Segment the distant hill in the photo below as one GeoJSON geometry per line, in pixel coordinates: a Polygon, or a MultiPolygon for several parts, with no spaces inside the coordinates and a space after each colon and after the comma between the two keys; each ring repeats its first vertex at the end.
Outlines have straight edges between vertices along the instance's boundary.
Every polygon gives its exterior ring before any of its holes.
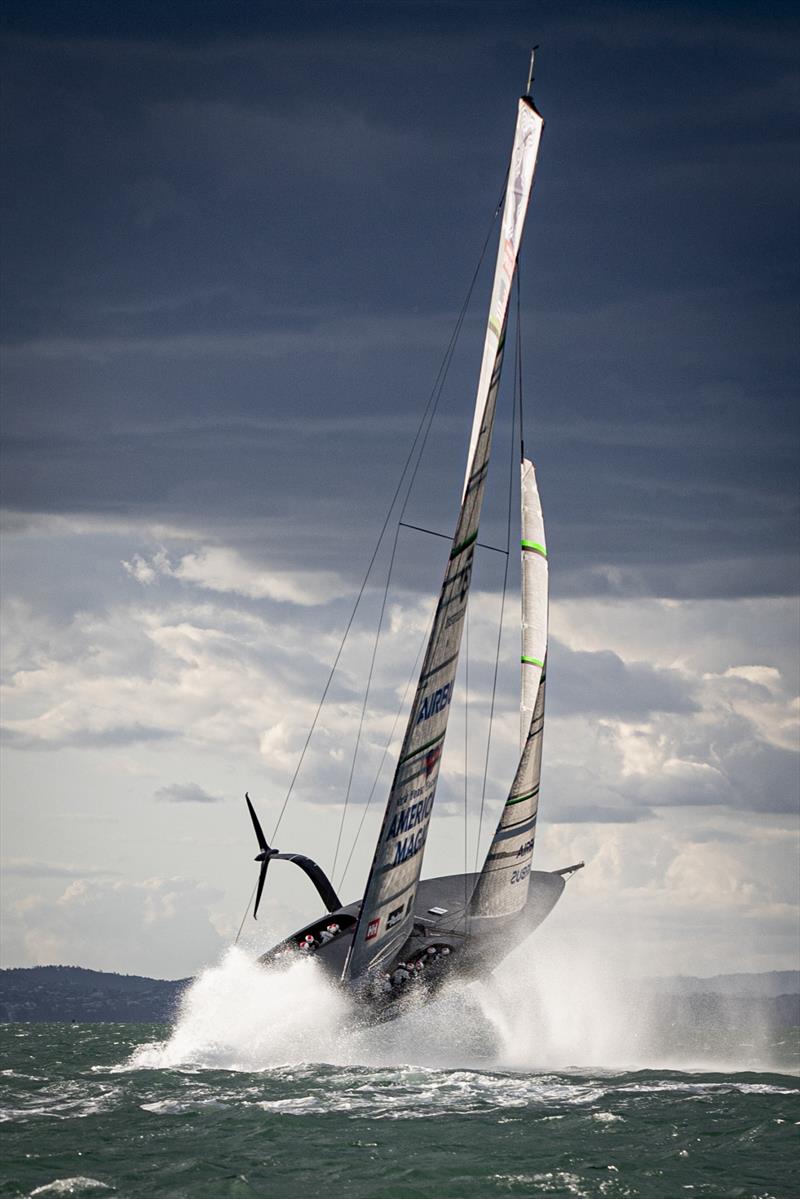
{"type": "MultiPolygon", "coordinates": [[[[163,980],[95,971],[71,966],[44,966],[0,970],[0,1022],[75,1021],[82,1022],[168,1022],[173,1019],[180,996],[192,980],[163,980]]],[[[662,1023],[705,1027],[716,1022],[744,1024],[757,1015],[774,1029],[800,1027],[800,972],[718,975],[710,978],[683,977],[647,979],[631,985],[662,1023]]]]}
{"type": "Polygon", "coordinates": [[[168,1022],[173,1018],[180,995],[191,980],[187,979],[173,981],[95,971],[71,966],[42,966],[38,967],[0,970],[0,1022],[72,1021],[92,1022],[168,1022]]]}
{"type": "Polygon", "coordinates": [[[704,977],[680,976],[644,979],[647,988],[662,994],[683,995],[711,994],[733,996],[739,998],[788,996],[800,993],[800,971],[773,971],[757,973],[737,973],[704,977]]]}

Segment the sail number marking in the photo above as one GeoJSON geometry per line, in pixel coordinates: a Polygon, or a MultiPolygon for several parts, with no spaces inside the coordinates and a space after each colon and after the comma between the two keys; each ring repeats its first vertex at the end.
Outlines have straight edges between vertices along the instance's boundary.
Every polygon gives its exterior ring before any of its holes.
{"type": "Polygon", "coordinates": [[[528,865],[512,872],[510,881],[512,885],[526,879],[530,873],[531,869],[531,865],[528,865]]]}

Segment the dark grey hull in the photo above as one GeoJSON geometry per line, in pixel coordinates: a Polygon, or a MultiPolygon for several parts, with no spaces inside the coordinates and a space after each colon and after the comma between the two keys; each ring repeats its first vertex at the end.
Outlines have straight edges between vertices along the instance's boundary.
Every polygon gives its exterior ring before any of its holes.
{"type": "Polygon", "coordinates": [[[299,948],[308,935],[314,938],[313,956],[325,973],[352,992],[360,1003],[365,1021],[394,1019],[423,993],[430,996],[456,977],[466,981],[484,977],[514,948],[523,942],[545,919],[563,893],[567,871],[557,872],[531,871],[527,904],[516,915],[465,920],[465,910],[479,876],[475,874],[445,876],[421,881],[416,894],[414,932],[392,958],[384,962],[369,980],[340,983],[360,911],[360,901],[345,905],[299,930],[257,959],[264,966],[286,956],[307,952],[299,948]],[[423,963],[408,979],[394,985],[387,981],[401,963],[423,963]],[[320,933],[333,922],[342,930],[331,940],[321,944],[320,933]]]}

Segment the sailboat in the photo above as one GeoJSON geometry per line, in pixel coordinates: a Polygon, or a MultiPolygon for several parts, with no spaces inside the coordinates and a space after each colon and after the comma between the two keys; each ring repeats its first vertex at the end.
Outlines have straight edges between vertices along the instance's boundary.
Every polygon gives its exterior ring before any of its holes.
{"type": "Polygon", "coordinates": [[[433,622],[364,893],[358,900],[343,905],[320,865],[300,853],[282,853],[268,844],[249,796],[245,797],[258,841],[260,866],[254,913],[258,910],[270,861],[290,860],[303,869],[314,885],[326,912],[260,956],[264,965],[289,954],[312,954],[324,971],[363,1003],[367,1014],[380,1021],[401,1014],[412,997],[429,996],[454,979],[482,978],[543,922],[561,896],[567,879],[583,862],[551,872],[532,870],[539,800],[547,670],[548,562],[543,518],[533,463],[521,454],[521,745],[517,768],[481,871],[426,879],[420,878],[453,696],[485,488],[511,295],[544,122],[530,96],[531,77],[520,100],[502,213],[500,237],[460,507],[433,622]]]}

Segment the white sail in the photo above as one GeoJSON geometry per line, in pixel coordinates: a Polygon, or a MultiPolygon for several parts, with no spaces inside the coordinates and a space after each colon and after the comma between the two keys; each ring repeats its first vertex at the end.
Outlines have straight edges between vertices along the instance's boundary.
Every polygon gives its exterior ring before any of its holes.
{"type": "Polygon", "coordinates": [[[464,496],[470,481],[472,462],[483,422],[485,405],[481,403],[481,396],[488,396],[501,336],[504,332],[511,288],[522,236],[544,122],[530,100],[524,96],[519,102],[517,126],[513,147],[502,220],[501,234],[491,299],[474,416],[463,492],[464,496]]]}
{"type": "Polygon", "coordinates": [[[415,898],[433,804],[453,691],[488,464],[496,400],[502,362],[509,298],[534,172],[543,122],[529,98],[520,100],[502,221],[502,226],[461,507],[432,630],[401,750],[357,925],[342,977],[353,980],[394,955],[412,930],[415,898]]]}
{"type": "Polygon", "coordinates": [[[521,466],[522,636],[521,663],[520,744],[521,751],[526,742],[537,697],[547,644],[548,602],[548,568],[543,517],[533,462],[523,459],[521,466]]]}
{"type": "Polygon", "coordinates": [[[470,903],[470,920],[505,916],[521,911],[527,901],[539,798],[544,717],[548,597],[547,555],[542,514],[534,468],[531,462],[523,459],[521,471],[522,531],[522,685],[521,716],[526,723],[521,755],[512,786],[470,903]]]}

